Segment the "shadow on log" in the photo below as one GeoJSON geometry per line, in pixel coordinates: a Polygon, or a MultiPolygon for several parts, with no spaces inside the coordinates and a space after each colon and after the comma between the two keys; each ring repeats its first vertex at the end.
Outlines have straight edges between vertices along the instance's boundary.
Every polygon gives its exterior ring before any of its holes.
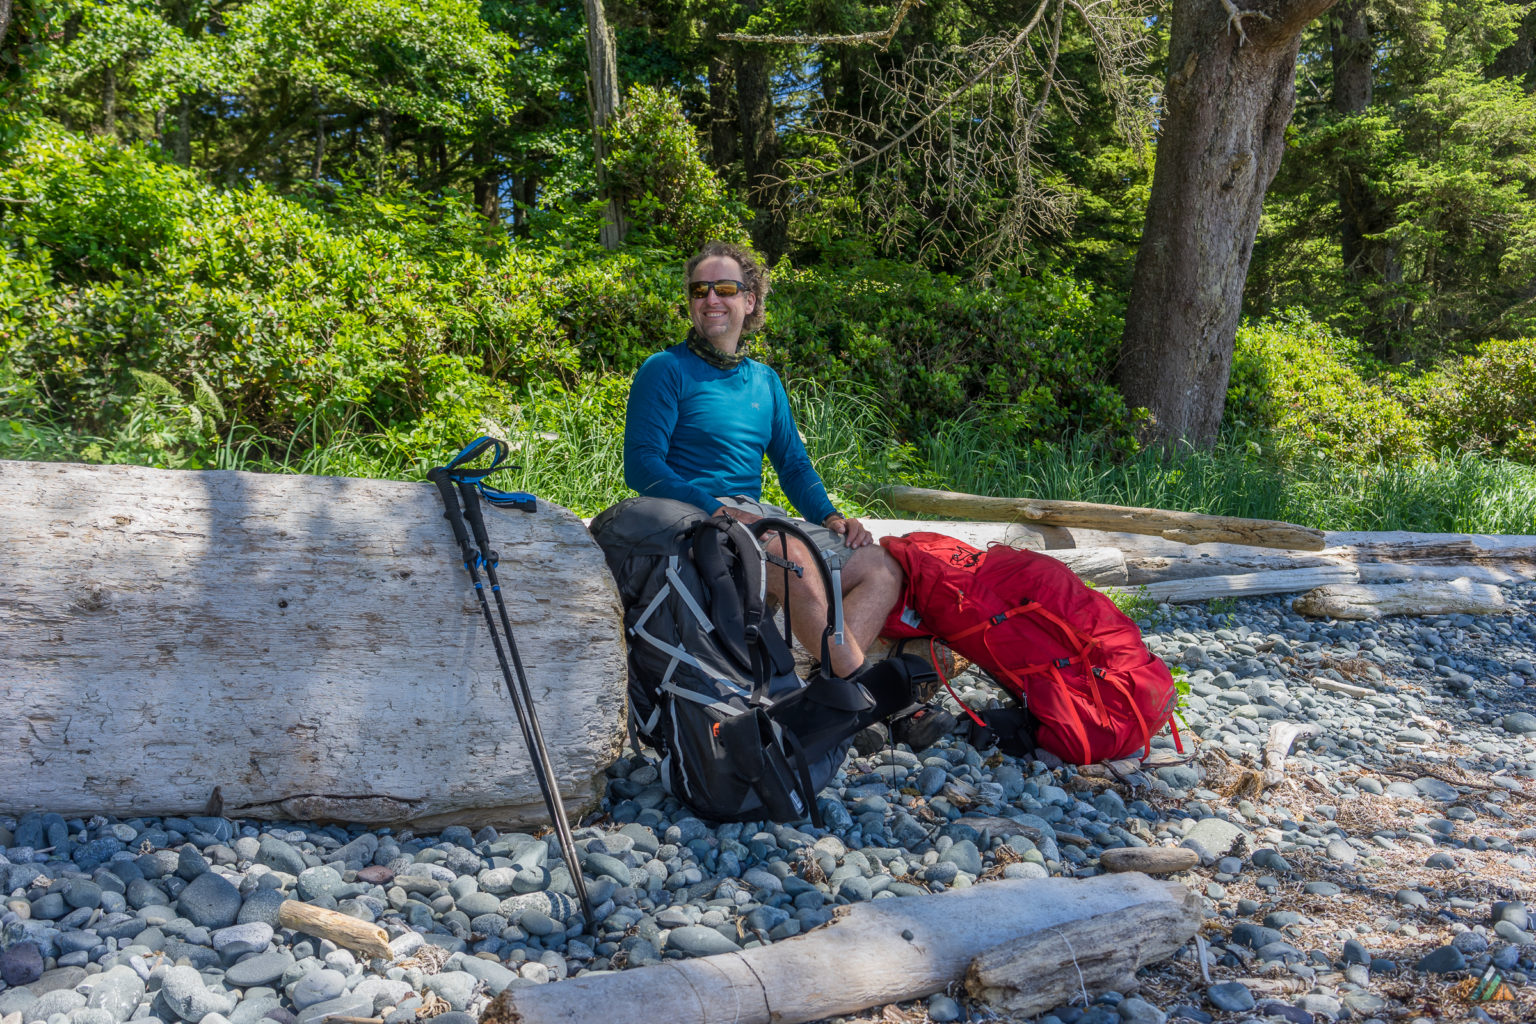
{"type": "MultiPolygon", "coordinates": [[[[0,656],[9,678],[0,691],[0,779],[0,814],[43,808],[69,816],[201,813],[217,786],[227,816],[378,823],[533,825],[545,819],[544,807],[478,607],[434,488],[426,483],[0,461],[0,656]]],[[[618,599],[600,551],[576,516],[541,500],[536,514],[485,509],[515,630],[566,803],[574,814],[594,802],[604,770],[622,746],[626,668],[618,599]]]]}

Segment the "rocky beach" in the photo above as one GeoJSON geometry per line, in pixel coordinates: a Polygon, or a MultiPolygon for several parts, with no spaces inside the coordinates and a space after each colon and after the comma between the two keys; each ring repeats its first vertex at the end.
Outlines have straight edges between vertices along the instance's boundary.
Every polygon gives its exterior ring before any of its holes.
{"type": "MultiPolygon", "coordinates": [[[[553,836],[453,827],[437,833],[217,817],[78,819],[45,812],[0,819],[0,1022],[7,1024],[257,1024],[318,1024],[330,1017],[469,1024],[501,990],[786,940],[828,922],[838,904],[907,897],[1009,878],[1097,875],[1106,850],[1142,846],[1191,848],[1200,864],[1171,877],[1201,894],[1208,919],[1197,940],[1143,973],[1136,993],[1092,992],[1037,1019],[1043,1024],[1161,1024],[1166,1021],[1536,1021],[1528,980],[1536,970],[1531,904],[1536,861],[1536,585],[1508,588],[1513,614],[1338,622],[1297,616],[1285,597],[1148,609],[1141,622],[1148,644],[1185,682],[1183,754],[1165,733],[1147,763],[1071,768],[1048,756],[1015,759],[948,737],[925,751],[865,743],[819,800],[826,826],[702,822],[662,791],[654,763],[631,752],[610,767],[605,800],[574,830],[596,920],[585,921],[553,836]],[[280,905],[292,899],[335,910],[384,928],[392,956],[370,958],[280,924],[280,905]]],[[[1006,1020],[956,988],[923,1001],[867,1011],[864,1020],[1006,1020]]],[[[1002,695],[977,672],[955,681],[961,698],[979,706],[1002,695]]]]}

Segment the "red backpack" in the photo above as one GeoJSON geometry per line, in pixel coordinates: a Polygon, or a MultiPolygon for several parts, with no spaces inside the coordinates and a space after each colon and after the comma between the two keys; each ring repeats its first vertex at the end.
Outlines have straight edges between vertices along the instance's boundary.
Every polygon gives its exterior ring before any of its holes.
{"type": "Polygon", "coordinates": [[[1125,757],[1150,748],[1150,739],[1168,724],[1182,752],[1173,714],[1178,695],[1170,671],[1143,643],[1138,626],[1103,594],[1088,587],[1062,562],[1035,552],[995,544],[984,552],[956,539],[933,533],[915,533],[880,541],[907,572],[904,596],[885,624],[882,634],[892,639],[933,636],[984,669],[1021,702],[1037,721],[1035,743],[1067,761],[1082,764],[1125,757]]]}

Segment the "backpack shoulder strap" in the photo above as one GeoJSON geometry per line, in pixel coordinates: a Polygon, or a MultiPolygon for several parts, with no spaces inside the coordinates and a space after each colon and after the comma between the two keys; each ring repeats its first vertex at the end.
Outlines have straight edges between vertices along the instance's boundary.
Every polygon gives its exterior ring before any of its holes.
{"type": "Polygon", "coordinates": [[[717,642],[745,672],[753,670],[748,631],[761,622],[764,604],[764,576],[761,553],[751,536],[735,521],[710,517],[693,526],[691,543],[694,567],[706,592],[717,642]],[[737,572],[733,574],[729,549],[734,549],[737,572]]]}
{"type": "Polygon", "coordinates": [[[783,518],[765,517],[754,522],[748,527],[754,538],[760,539],[767,532],[778,532],[800,539],[810,553],[814,568],[822,578],[828,600],[828,621],[823,631],[820,658],[824,671],[830,663],[830,642],[842,643],[843,634],[843,612],[841,582],[841,558],[834,564],[807,533],[793,522],[783,518]]]}

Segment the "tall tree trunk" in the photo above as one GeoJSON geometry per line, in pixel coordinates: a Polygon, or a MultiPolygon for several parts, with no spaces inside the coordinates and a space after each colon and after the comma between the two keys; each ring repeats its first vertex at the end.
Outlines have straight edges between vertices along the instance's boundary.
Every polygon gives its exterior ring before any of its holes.
{"type": "Polygon", "coordinates": [[[173,151],[175,161],[182,166],[191,166],[191,131],[190,124],[192,104],[190,95],[182,93],[179,98],[176,132],[173,151]]]}
{"type": "Polygon", "coordinates": [[[735,58],[735,72],[748,200],[754,211],[751,233],[755,246],[771,264],[783,253],[787,244],[787,219],[780,199],[779,148],[774,115],[771,76],[772,51],[763,46],[737,46],[735,58]]]}
{"type": "Polygon", "coordinates": [[[12,0],[0,0],[0,45],[3,45],[12,19],[12,0]]]}
{"type": "Polygon", "coordinates": [[[1147,215],[1137,258],[1116,380],[1129,405],[1151,410],[1150,437],[1166,444],[1182,439],[1203,447],[1213,444],[1221,423],[1242,297],[1265,192],[1278,169],[1294,101],[1295,64],[1303,28],[1335,0],[1264,0],[1254,5],[1269,21],[1250,14],[1240,20],[1247,43],[1217,0],[1174,0],[1165,106],[1147,215]]]}
{"type": "Polygon", "coordinates": [[[318,182],[322,178],[327,141],[327,137],[324,114],[319,101],[318,90],[312,90],[311,102],[314,114],[315,129],[311,165],[311,179],[318,182]]]}
{"type": "Polygon", "coordinates": [[[385,184],[386,170],[392,147],[392,134],[393,120],[391,112],[387,110],[380,110],[378,114],[380,137],[379,151],[376,169],[376,187],[382,190],[385,184]]]}
{"type": "MultiPolygon", "coordinates": [[[[1338,174],[1342,261],[1353,280],[1363,288],[1370,317],[1362,327],[1362,338],[1379,358],[1390,359],[1394,356],[1396,337],[1402,328],[1399,303],[1392,294],[1392,286],[1401,282],[1402,269],[1394,246],[1379,236],[1390,226],[1388,214],[1369,179],[1365,161],[1346,159],[1338,174]]],[[[1374,47],[1367,15],[1367,0],[1343,0],[1329,26],[1333,77],[1332,108],[1345,116],[1365,112],[1372,104],[1374,47]]]]}
{"type": "MultiPolygon", "coordinates": [[[[1522,83],[1527,91],[1536,90],[1536,7],[1526,11],[1518,27],[1516,39],[1497,55],[1488,70],[1489,77],[1507,77],[1522,83]]],[[[1524,5],[1524,0],[1509,0],[1514,3],[1524,5]]]]}
{"type": "Polygon", "coordinates": [[[514,234],[526,235],[528,228],[528,216],[537,198],[538,178],[529,172],[514,180],[512,186],[513,211],[512,216],[512,227],[514,234]]]}
{"type": "Polygon", "coordinates": [[[116,135],[116,110],[117,84],[114,66],[109,65],[104,69],[101,92],[102,109],[101,135],[116,135]]]}
{"type": "Polygon", "coordinates": [[[619,106],[619,93],[614,40],[607,22],[602,0],[585,0],[587,27],[587,48],[589,65],[588,86],[589,114],[592,128],[597,182],[600,191],[607,199],[603,226],[600,231],[600,243],[610,251],[620,245],[627,230],[621,198],[608,192],[606,169],[608,150],[603,130],[617,114],[619,106]]]}
{"type": "Polygon", "coordinates": [[[709,116],[712,167],[723,178],[729,178],[740,155],[739,132],[739,119],[735,104],[734,77],[731,62],[725,54],[718,53],[710,56],[708,64],[709,116]]]}
{"type": "Polygon", "coordinates": [[[482,130],[475,139],[473,159],[476,169],[476,177],[474,183],[474,203],[479,213],[493,223],[500,223],[500,174],[494,164],[494,155],[488,137],[488,130],[482,130]]]}

